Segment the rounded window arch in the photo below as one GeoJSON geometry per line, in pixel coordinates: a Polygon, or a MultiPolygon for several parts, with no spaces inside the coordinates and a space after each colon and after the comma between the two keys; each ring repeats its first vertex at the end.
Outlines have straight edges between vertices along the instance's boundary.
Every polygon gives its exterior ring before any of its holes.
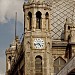
{"type": "Polygon", "coordinates": [[[46,28],[48,31],[49,27],[49,13],[47,11],[45,15],[46,24],[46,28]]]}
{"type": "Polygon", "coordinates": [[[42,75],[42,57],[39,55],[35,57],[35,75],[42,75]]]}
{"type": "Polygon", "coordinates": [[[42,25],[42,16],[41,18],[42,14],[40,11],[37,11],[36,14],[36,29],[41,29],[42,25]]]}
{"type": "Polygon", "coordinates": [[[10,56],[8,58],[11,62],[11,56],[10,56]]]}
{"type": "Polygon", "coordinates": [[[32,28],[32,14],[29,10],[28,14],[28,18],[29,26],[30,31],[32,28]]]}
{"type": "Polygon", "coordinates": [[[49,18],[49,13],[47,11],[45,15],[46,19],[49,18]]]}
{"type": "Polygon", "coordinates": [[[63,67],[66,62],[62,57],[58,57],[58,58],[54,60],[54,73],[58,73],[62,67],[63,67]]]}
{"type": "Polygon", "coordinates": [[[11,66],[11,59],[12,59],[10,55],[8,58],[8,63],[7,61],[8,65],[8,70],[10,70],[11,66]]]}

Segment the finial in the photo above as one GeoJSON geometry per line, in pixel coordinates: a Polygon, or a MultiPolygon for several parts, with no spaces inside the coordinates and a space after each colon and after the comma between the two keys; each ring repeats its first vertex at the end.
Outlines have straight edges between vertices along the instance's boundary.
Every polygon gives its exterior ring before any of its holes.
{"type": "Polygon", "coordinates": [[[70,24],[71,23],[71,19],[70,18],[66,18],[66,24],[70,24]]]}

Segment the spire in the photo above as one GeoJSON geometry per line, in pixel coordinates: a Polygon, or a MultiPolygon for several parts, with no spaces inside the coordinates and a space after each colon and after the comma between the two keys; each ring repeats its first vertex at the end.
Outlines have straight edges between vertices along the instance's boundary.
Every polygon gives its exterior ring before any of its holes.
{"type": "Polygon", "coordinates": [[[17,19],[17,13],[16,11],[15,20],[15,41],[16,39],[16,31],[17,19]]]}

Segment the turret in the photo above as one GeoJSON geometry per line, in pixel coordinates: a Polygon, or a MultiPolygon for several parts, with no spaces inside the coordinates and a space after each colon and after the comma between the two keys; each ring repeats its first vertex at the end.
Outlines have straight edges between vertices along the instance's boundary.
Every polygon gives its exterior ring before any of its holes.
{"type": "Polygon", "coordinates": [[[40,2],[44,2],[46,0],[29,0],[27,1],[31,3],[36,2],[34,3],[40,2]]]}
{"type": "Polygon", "coordinates": [[[9,48],[5,50],[7,51],[5,52],[6,54],[6,75],[8,75],[8,73],[10,70],[13,63],[14,61],[15,63],[18,53],[19,48],[18,50],[19,46],[20,48],[20,42],[17,36],[16,39],[11,43],[9,48]]]}
{"type": "Polygon", "coordinates": [[[64,27],[64,40],[67,41],[69,40],[70,36],[70,29],[72,24],[70,20],[71,19],[66,19],[66,21],[64,27]]]}
{"type": "Polygon", "coordinates": [[[50,6],[49,5],[47,5],[47,3],[44,3],[44,0],[34,0],[34,2],[32,0],[30,0],[31,2],[27,3],[23,5],[23,11],[24,11],[24,23],[25,25],[24,26],[25,28],[24,29],[25,29],[25,31],[35,31],[35,30],[42,30],[42,31],[44,30],[45,31],[45,30],[50,30],[50,6]],[[35,2],[35,3],[34,3],[35,2]]]}
{"type": "Polygon", "coordinates": [[[50,17],[51,12],[50,14],[51,9],[49,5],[43,0],[29,0],[29,2],[28,3],[24,3],[23,7],[24,15],[24,31],[25,29],[24,33],[25,31],[24,42],[25,58],[25,75],[50,75],[50,68],[51,68],[54,66],[50,66],[50,62],[52,65],[52,60],[49,58],[52,58],[51,47],[52,46],[51,43],[51,37],[50,33],[51,31],[51,27],[49,26],[51,26],[50,22],[51,24],[50,20],[51,16],[50,17]],[[29,63],[29,67],[27,66],[29,63]],[[50,59],[47,59],[48,58],[50,59]]]}

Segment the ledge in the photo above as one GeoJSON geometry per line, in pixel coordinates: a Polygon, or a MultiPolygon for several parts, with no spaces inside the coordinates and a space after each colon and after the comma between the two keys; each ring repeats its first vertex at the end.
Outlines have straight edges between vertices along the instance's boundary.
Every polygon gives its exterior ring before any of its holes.
{"type": "Polygon", "coordinates": [[[56,40],[52,41],[52,47],[66,47],[68,43],[63,41],[57,40],[59,41],[54,41],[56,40]]]}

